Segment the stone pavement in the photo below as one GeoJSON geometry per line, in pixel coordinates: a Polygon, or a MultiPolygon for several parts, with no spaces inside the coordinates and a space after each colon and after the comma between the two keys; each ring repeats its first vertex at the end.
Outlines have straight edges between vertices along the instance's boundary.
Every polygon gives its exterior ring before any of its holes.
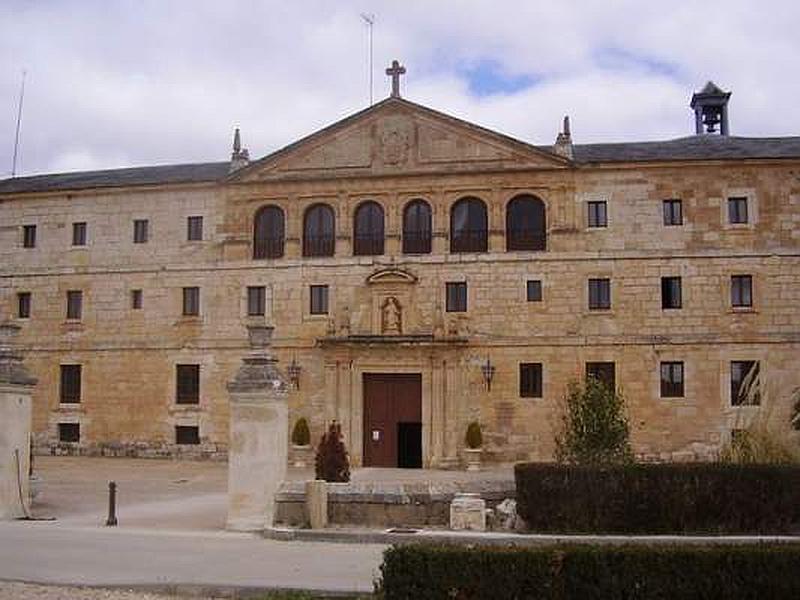
{"type": "Polygon", "coordinates": [[[287,542],[267,540],[255,535],[218,532],[159,531],[117,528],[71,527],[51,522],[18,522],[0,523],[0,580],[7,580],[62,585],[127,586],[157,590],[189,589],[210,595],[226,590],[251,591],[282,589],[301,589],[313,591],[359,593],[371,591],[386,546],[381,544],[336,544],[324,542],[287,542]]]}

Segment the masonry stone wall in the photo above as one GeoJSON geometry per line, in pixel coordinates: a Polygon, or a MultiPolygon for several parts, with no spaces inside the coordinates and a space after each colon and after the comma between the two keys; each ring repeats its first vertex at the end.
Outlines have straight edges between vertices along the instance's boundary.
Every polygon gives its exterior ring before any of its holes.
{"type": "Polygon", "coordinates": [[[760,360],[763,377],[774,390],[770,418],[783,419],[789,409],[787,392],[800,384],[796,366],[800,348],[800,168],[795,162],[722,162],[490,171],[360,177],[314,177],[225,184],[20,195],[0,202],[0,318],[16,316],[16,294],[32,293],[31,318],[19,320],[29,368],[40,381],[34,394],[34,428],[39,451],[142,455],[224,456],[228,436],[228,409],[225,388],[246,348],[246,324],[263,321],[275,326],[274,345],[280,368],[294,361],[302,367],[298,388],[289,391],[290,426],[299,415],[309,417],[315,441],[331,418],[341,420],[356,465],[360,462],[363,436],[362,376],[374,372],[418,372],[422,374],[425,465],[452,466],[459,462],[467,422],[481,421],[489,460],[546,459],[552,455],[558,405],[568,381],[582,377],[587,361],[615,361],[617,382],[628,398],[634,447],[645,459],[708,457],[733,430],[752,417],[753,409],[730,406],[730,360],[760,360]],[[533,193],[546,203],[548,239],[545,252],[505,252],[505,205],[518,193],[533,193]],[[489,208],[489,253],[449,254],[449,209],[465,194],[482,198],[489,208]],[[301,257],[303,210],[316,202],[330,203],[337,218],[336,254],[328,259],[301,257]],[[374,257],[352,257],[352,227],[354,207],[367,198],[383,204],[386,221],[386,254],[374,257]],[[254,212],[270,203],[286,211],[286,256],[275,260],[251,260],[254,212]],[[421,257],[401,254],[402,207],[413,198],[425,198],[433,207],[433,253],[421,257]],[[380,335],[380,303],[392,295],[403,310],[403,334],[431,338],[399,343],[349,340],[354,335],[380,335]],[[658,364],[666,359],[684,361],[686,382],[683,399],[660,399],[658,364]],[[200,402],[181,406],[175,400],[175,365],[200,364],[200,402]],[[59,403],[59,369],[62,364],[82,364],[82,395],[80,404],[59,403]],[[543,398],[520,398],[518,366],[522,361],[543,363],[543,398]],[[754,302],[749,309],[730,308],[730,277],[737,274],[753,275],[754,302]],[[611,309],[588,310],[587,278],[611,278],[611,309]],[[667,275],[682,277],[682,309],[662,310],[660,280],[667,275]],[[444,311],[446,282],[468,283],[467,313],[444,311]],[[732,196],[747,196],[752,218],[747,225],[727,225],[726,200],[732,196]],[[268,307],[263,319],[246,316],[246,286],[266,286],[268,307]],[[330,285],[330,315],[309,315],[309,285],[330,285]],[[608,228],[587,228],[586,202],[605,199],[609,208],[608,228]],[[677,228],[662,225],[662,199],[681,198],[685,223],[677,228]],[[200,287],[200,316],[182,317],[182,287],[200,287]],[[78,322],[65,319],[66,290],[83,290],[83,316],[78,322]],[[198,425],[200,445],[175,444],[175,425],[198,425]],[[81,423],[79,444],[58,443],[58,423],[81,423]],[[204,240],[186,242],[186,217],[204,216],[204,240]],[[71,248],[71,222],[88,223],[88,246],[71,248]],[[133,244],[133,219],[150,219],[148,243],[133,244]],[[21,248],[21,225],[37,224],[37,248],[21,248]],[[525,282],[542,280],[543,302],[526,302],[525,282]],[[488,356],[497,369],[489,392],[480,370],[488,356]],[[142,289],[143,308],[131,309],[130,293],[142,289]],[[368,279],[378,271],[407,275],[374,282],[368,279]]]}

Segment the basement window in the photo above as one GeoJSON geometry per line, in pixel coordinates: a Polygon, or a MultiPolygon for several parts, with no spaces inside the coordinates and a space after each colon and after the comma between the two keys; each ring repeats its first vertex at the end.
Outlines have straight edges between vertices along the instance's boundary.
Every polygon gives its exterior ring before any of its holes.
{"type": "Polygon", "coordinates": [[[58,423],[58,430],[59,442],[66,443],[78,443],[80,440],[80,427],[79,423],[58,423]]]}
{"type": "Polygon", "coordinates": [[[187,426],[175,425],[175,436],[176,444],[181,445],[196,445],[200,444],[199,430],[199,426],[187,426]]]}

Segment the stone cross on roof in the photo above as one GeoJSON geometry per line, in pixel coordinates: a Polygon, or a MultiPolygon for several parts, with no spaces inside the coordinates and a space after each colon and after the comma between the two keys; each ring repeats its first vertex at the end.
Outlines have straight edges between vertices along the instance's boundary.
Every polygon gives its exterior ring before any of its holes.
{"type": "Polygon", "coordinates": [[[386,69],[386,74],[392,78],[392,88],[391,97],[400,97],[400,76],[406,73],[405,67],[401,66],[397,60],[393,60],[391,67],[386,69]]]}

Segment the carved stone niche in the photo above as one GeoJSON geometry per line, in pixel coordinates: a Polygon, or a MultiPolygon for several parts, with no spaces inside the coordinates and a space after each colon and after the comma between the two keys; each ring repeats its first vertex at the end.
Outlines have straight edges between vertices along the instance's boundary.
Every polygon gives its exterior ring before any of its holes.
{"type": "Polygon", "coordinates": [[[369,276],[366,281],[370,289],[372,310],[372,321],[371,334],[376,335],[407,335],[417,333],[417,317],[414,305],[414,294],[417,277],[403,269],[389,268],[377,271],[369,276]]]}

